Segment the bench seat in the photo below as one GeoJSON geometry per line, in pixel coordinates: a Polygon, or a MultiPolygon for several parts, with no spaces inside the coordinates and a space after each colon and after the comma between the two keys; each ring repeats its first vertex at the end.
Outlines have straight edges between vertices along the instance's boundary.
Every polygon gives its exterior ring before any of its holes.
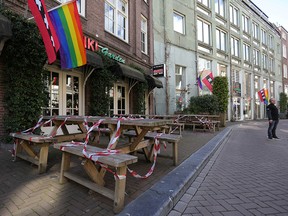
{"type": "MultiPolygon", "coordinates": [[[[157,140],[162,141],[167,141],[165,142],[170,143],[173,145],[172,148],[172,156],[170,156],[168,157],[173,159],[173,164],[176,166],[178,163],[178,144],[180,140],[182,137],[181,135],[171,134],[163,134],[157,138],[159,139],[157,140]]],[[[160,133],[154,132],[149,132],[143,137],[146,139],[155,139],[155,137],[160,133]]],[[[122,134],[125,136],[126,136],[130,138],[136,137],[136,132],[132,130],[131,131],[127,131],[122,134]]]]}
{"type": "Polygon", "coordinates": [[[10,136],[12,136],[14,140],[15,144],[15,160],[17,157],[30,162],[38,166],[38,174],[46,172],[48,157],[49,146],[53,143],[55,143],[56,139],[54,138],[41,135],[38,135],[26,133],[10,133],[10,136]]]}
{"type": "MultiPolygon", "coordinates": [[[[86,187],[111,199],[114,201],[114,207],[113,209],[115,213],[119,213],[123,209],[125,196],[126,178],[127,165],[137,162],[137,157],[130,155],[121,153],[107,156],[99,156],[96,161],[104,165],[107,165],[116,169],[115,184],[115,190],[113,191],[104,186],[104,177],[106,173],[106,169],[98,165],[93,161],[89,159],[85,158],[82,151],[84,147],[82,145],[74,146],[66,146],[71,142],[64,142],[60,143],[54,144],[54,148],[62,150],[62,158],[59,183],[63,184],[69,179],[74,181],[86,187]],[[75,174],[69,171],[71,159],[71,155],[81,156],[82,162],[78,162],[82,165],[84,169],[90,178],[90,179],[85,178],[75,174]]],[[[88,154],[105,151],[105,149],[93,146],[87,145],[87,152],[88,154]]]]}

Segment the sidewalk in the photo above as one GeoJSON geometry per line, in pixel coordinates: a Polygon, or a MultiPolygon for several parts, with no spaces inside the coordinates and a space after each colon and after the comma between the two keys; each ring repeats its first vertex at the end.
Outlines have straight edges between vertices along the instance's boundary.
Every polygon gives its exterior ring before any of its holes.
{"type": "MultiPolygon", "coordinates": [[[[14,145],[8,144],[0,144],[0,216],[21,215],[78,215],[106,215],[104,216],[114,215],[112,208],[113,201],[102,196],[97,193],[90,192],[87,188],[81,186],[71,181],[62,185],[58,184],[61,156],[61,152],[52,148],[49,151],[48,168],[47,173],[39,175],[36,167],[25,161],[19,159],[15,162],[12,162],[11,152],[7,151],[12,149],[14,145]]],[[[173,160],[159,157],[153,174],[147,179],[137,179],[127,174],[125,205],[126,206],[158,182],[171,171],[178,167],[173,166],[173,160]]],[[[192,132],[191,129],[186,129],[183,134],[183,137],[179,145],[179,164],[203,146],[210,140],[221,132],[212,133],[208,132],[192,132]]],[[[149,170],[152,164],[146,162],[144,156],[140,154],[138,162],[129,168],[133,169],[143,175],[149,170]]],[[[171,152],[170,145],[168,145],[167,153],[171,152]]],[[[165,149],[161,149],[161,153],[165,153],[165,149]]],[[[108,181],[113,179],[112,175],[108,181]]]]}
{"type": "Polygon", "coordinates": [[[267,124],[263,122],[255,122],[253,121],[235,126],[228,141],[220,147],[209,162],[176,204],[167,216],[193,215],[194,216],[203,215],[207,216],[214,215],[232,216],[243,215],[247,216],[252,215],[288,215],[288,128],[288,120],[280,120],[277,133],[281,140],[269,140],[266,138],[267,124]]]}

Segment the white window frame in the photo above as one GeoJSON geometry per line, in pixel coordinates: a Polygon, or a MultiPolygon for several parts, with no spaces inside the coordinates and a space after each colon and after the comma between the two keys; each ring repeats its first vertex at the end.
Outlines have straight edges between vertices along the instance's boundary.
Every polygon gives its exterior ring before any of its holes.
{"type": "Polygon", "coordinates": [[[216,29],[216,48],[223,51],[227,51],[227,33],[224,31],[220,29],[216,29]]]}
{"type": "Polygon", "coordinates": [[[239,39],[232,37],[231,38],[231,55],[238,57],[239,57],[239,47],[240,43],[239,39]]]}
{"type": "Polygon", "coordinates": [[[176,11],[173,11],[173,27],[174,31],[175,31],[181,34],[185,34],[185,15],[182,14],[176,11]]]}
{"type": "Polygon", "coordinates": [[[250,33],[250,19],[246,14],[242,14],[242,28],[243,32],[250,33]]]}
{"type": "MultiPolygon", "coordinates": [[[[81,16],[85,17],[86,4],[86,0],[77,0],[76,2],[78,10],[78,12],[81,16]]],[[[70,0],[56,0],[59,2],[63,4],[64,3],[72,1],[70,0]]]]}
{"type": "Polygon", "coordinates": [[[259,24],[258,24],[254,22],[252,24],[252,28],[253,32],[252,30],[253,36],[253,38],[259,40],[259,24]]]}
{"type": "Polygon", "coordinates": [[[244,43],[243,44],[243,57],[244,61],[250,62],[250,46],[248,44],[244,43]]]}
{"type": "Polygon", "coordinates": [[[146,18],[142,15],[141,16],[141,49],[142,53],[147,54],[148,52],[148,23],[146,18]]]}
{"type": "Polygon", "coordinates": [[[287,48],[285,44],[284,43],[282,47],[283,51],[283,57],[286,58],[287,58],[287,48]]]}
{"type": "Polygon", "coordinates": [[[239,13],[240,13],[238,8],[233,5],[230,5],[230,22],[236,26],[239,26],[239,13]]]}
{"type": "Polygon", "coordinates": [[[128,1],[124,0],[105,0],[105,7],[104,11],[105,21],[105,30],[119,38],[128,43],[128,1]],[[120,17],[124,19],[124,23],[121,23],[120,17]],[[122,2],[125,6],[120,7],[122,2]]]}
{"type": "Polygon", "coordinates": [[[263,69],[268,69],[267,64],[267,59],[268,61],[267,56],[267,55],[263,53],[262,56],[262,63],[263,69]]]}
{"type": "Polygon", "coordinates": [[[203,43],[207,43],[205,44],[211,45],[211,25],[210,23],[200,19],[197,19],[197,30],[198,34],[197,38],[199,42],[200,41],[203,43]]]}
{"type": "Polygon", "coordinates": [[[260,66],[260,51],[256,49],[253,49],[253,64],[257,66],[260,66]]]}
{"type": "Polygon", "coordinates": [[[210,0],[196,0],[201,3],[207,7],[210,8],[210,0]]]}
{"type": "Polygon", "coordinates": [[[285,64],[283,64],[283,76],[284,78],[288,78],[287,69],[287,65],[285,64]]]}
{"type": "Polygon", "coordinates": [[[272,73],[274,70],[274,59],[271,57],[269,57],[269,69],[272,73]]]}
{"type": "Polygon", "coordinates": [[[268,40],[268,44],[270,49],[274,49],[274,37],[270,34],[269,33],[268,40]]]}
{"type": "Polygon", "coordinates": [[[267,34],[265,30],[263,29],[261,29],[261,36],[262,44],[267,45],[267,34]]]}
{"type": "Polygon", "coordinates": [[[215,13],[216,13],[221,16],[224,17],[226,17],[225,6],[225,0],[215,0],[215,13]]]}

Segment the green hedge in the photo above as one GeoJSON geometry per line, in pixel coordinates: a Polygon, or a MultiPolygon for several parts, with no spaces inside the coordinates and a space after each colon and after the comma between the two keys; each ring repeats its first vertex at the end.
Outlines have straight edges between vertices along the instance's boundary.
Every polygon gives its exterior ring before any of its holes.
{"type": "Polygon", "coordinates": [[[206,95],[202,96],[190,97],[190,102],[188,108],[188,112],[192,114],[198,114],[205,113],[213,115],[214,114],[218,114],[219,112],[219,104],[216,96],[212,95],[206,95]]]}

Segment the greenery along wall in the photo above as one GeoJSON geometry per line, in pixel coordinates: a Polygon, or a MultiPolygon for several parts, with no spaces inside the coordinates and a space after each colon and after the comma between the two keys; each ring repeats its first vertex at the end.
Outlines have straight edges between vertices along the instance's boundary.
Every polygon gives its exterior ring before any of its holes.
{"type": "Polygon", "coordinates": [[[43,42],[38,29],[35,24],[12,12],[2,9],[1,13],[9,19],[11,20],[12,26],[12,31],[13,35],[11,39],[6,42],[2,54],[4,62],[5,92],[4,91],[5,96],[4,100],[5,106],[4,126],[7,132],[6,133],[20,131],[29,128],[35,124],[41,114],[41,108],[45,99],[44,86],[42,79],[43,71],[43,67],[47,59],[43,42]]]}

